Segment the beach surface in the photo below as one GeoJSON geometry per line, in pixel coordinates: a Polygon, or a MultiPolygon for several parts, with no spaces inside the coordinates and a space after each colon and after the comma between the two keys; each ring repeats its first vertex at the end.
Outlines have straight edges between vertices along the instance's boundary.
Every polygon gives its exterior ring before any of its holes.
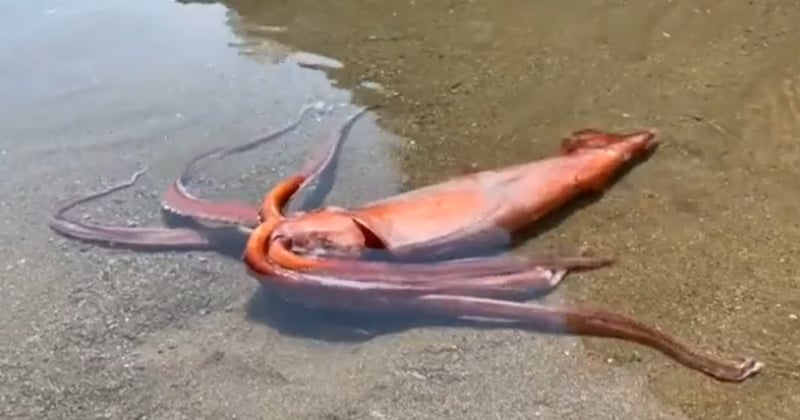
{"type": "Polygon", "coordinates": [[[0,419],[696,419],[789,420],[800,411],[800,293],[796,288],[800,255],[800,195],[795,194],[800,164],[800,36],[793,28],[800,19],[800,5],[789,1],[739,2],[483,1],[377,3],[364,0],[176,2],[155,0],[92,2],[40,0],[0,4],[0,291],[0,419]],[[288,123],[304,105],[318,101],[334,106],[333,111],[307,117],[299,128],[273,143],[204,168],[189,187],[197,195],[258,203],[266,189],[299,168],[349,114],[366,105],[381,105],[356,124],[341,151],[332,188],[327,196],[306,195],[306,202],[351,206],[456,175],[465,167],[486,169],[551,155],[568,132],[587,127],[615,130],[657,129],[662,145],[654,156],[620,179],[603,197],[522,244],[514,253],[590,251],[618,258],[613,267],[572,277],[545,301],[549,304],[589,304],[637,316],[721,357],[753,356],[767,364],[762,374],[742,384],[721,384],[634,343],[505,329],[490,329],[333,316],[306,311],[276,300],[247,275],[237,255],[223,252],[141,252],[90,245],[61,237],[45,225],[58,202],[123,180],[145,165],[150,169],[135,187],[71,211],[80,217],[132,226],[163,224],[158,200],[189,158],[210,148],[241,143],[288,123]]]}

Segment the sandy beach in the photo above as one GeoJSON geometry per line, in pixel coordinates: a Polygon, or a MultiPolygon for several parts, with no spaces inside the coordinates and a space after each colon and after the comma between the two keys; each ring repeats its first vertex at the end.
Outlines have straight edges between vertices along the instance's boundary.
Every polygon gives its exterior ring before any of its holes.
{"type": "Polygon", "coordinates": [[[800,197],[795,193],[800,157],[800,37],[792,28],[800,19],[800,7],[789,1],[745,2],[589,2],[461,1],[438,6],[406,1],[390,7],[363,0],[333,3],[228,0],[220,3],[122,0],[90,3],[44,0],[0,4],[0,273],[0,419],[708,419],[787,420],[800,411],[800,293],[796,287],[800,257],[800,197]],[[568,132],[589,126],[607,129],[657,128],[663,144],[655,156],[626,175],[601,199],[521,245],[515,252],[574,252],[582,248],[619,258],[614,267],[572,277],[546,301],[553,304],[585,303],[630,314],[723,357],[752,356],[767,363],[763,374],[743,384],[721,384],[679,365],[658,353],[632,343],[503,329],[485,329],[314,313],[286,304],[258,287],[236,256],[217,252],[141,252],[90,245],[61,237],[47,227],[45,221],[58,202],[122,180],[146,164],[150,170],[134,187],[71,212],[85,218],[134,225],[162,225],[159,197],[189,158],[212,147],[241,143],[288,123],[303,105],[316,101],[337,106],[332,112],[307,118],[299,129],[269,145],[210,166],[189,187],[208,199],[230,198],[257,203],[268,188],[293,171],[359,106],[381,105],[355,126],[342,150],[327,204],[349,206],[445,179],[467,165],[489,168],[548,156],[568,132]]]}

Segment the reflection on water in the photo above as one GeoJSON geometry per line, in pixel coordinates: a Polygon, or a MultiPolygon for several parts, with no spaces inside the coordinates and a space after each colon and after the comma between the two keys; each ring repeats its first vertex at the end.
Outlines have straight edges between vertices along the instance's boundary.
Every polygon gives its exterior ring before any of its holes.
{"type": "MultiPolygon", "coordinates": [[[[355,418],[534,418],[621,418],[786,419],[799,410],[796,265],[800,252],[796,193],[800,63],[782,58],[796,53],[798,11],[788,2],[529,2],[513,0],[455,2],[279,1],[138,1],[90,2],[40,0],[0,4],[0,242],[7,251],[0,259],[5,271],[0,316],[0,415],[34,418],[141,418],[253,416],[355,418]],[[151,165],[151,176],[135,191],[84,211],[92,217],[141,224],[158,223],[157,198],[190,154],[221,144],[246,140],[292,118],[304,103],[321,99],[331,103],[380,103],[382,124],[408,138],[407,145],[378,128],[375,114],[356,125],[341,154],[331,204],[349,205],[396,192],[405,176],[414,184],[440,180],[465,165],[498,166],[551,154],[560,135],[577,128],[658,128],[666,146],[615,186],[604,198],[543,235],[531,248],[591,249],[620,257],[616,267],[569,281],[573,297],[629,313],[658,324],[699,345],[725,355],[750,354],[768,363],[763,375],[739,387],[716,384],[657,355],[630,344],[588,339],[588,351],[572,340],[511,331],[491,333],[433,328],[380,337],[354,347],[286,337],[273,329],[247,323],[241,312],[255,288],[238,263],[210,255],[146,255],[82,247],[53,238],[42,226],[51,203],[123,177],[143,163],[151,165]]],[[[339,112],[310,122],[280,142],[209,169],[196,188],[209,197],[260,197],[265,186],[291,171],[343,117],[339,112]]]]}
{"type": "MultiPolygon", "coordinates": [[[[40,6],[18,7],[13,22],[29,21],[40,30],[31,33],[28,27],[16,31],[5,26],[10,36],[1,38],[0,59],[4,63],[0,102],[4,135],[0,142],[32,141],[45,150],[65,147],[92,147],[99,143],[98,134],[113,134],[106,142],[140,141],[149,144],[164,143],[164,136],[179,137],[180,133],[195,130],[191,126],[214,117],[218,124],[244,117],[252,120],[249,130],[276,125],[292,117],[304,103],[320,99],[332,104],[349,102],[349,92],[332,88],[323,72],[298,70],[297,63],[311,61],[314,55],[298,52],[275,41],[250,50],[258,55],[259,62],[237,57],[239,51],[230,47],[240,41],[224,23],[228,10],[219,4],[204,6],[176,6],[160,1],[134,2],[121,1],[107,4],[70,2],[41,2],[40,6]],[[35,125],[21,115],[40,116],[35,125]],[[253,114],[267,115],[264,123],[252,118],[253,114]]],[[[366,140],[353,136],[354,150],[364,150],[366,140]]],[[[258,133],[225,135],[231,141],[258,133]]],[[[199,143],[211,140],[205,132],[205,138],[195,139],[199,143]]],[[[206,130],[229,131],[210,126],[206,130]]]]}

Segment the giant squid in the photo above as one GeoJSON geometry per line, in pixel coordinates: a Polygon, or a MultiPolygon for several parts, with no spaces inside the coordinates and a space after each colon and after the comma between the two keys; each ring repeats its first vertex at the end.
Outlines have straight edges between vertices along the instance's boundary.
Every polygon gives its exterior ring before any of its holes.
{"type": "Polygon", "coordinates": [[[70,201],[58,208],[49,224],[55,231],[75,239],[148,249],[210,249],[217,245],[217,233],[234,229],[248,236],[242,258],[247,272],[266,288],[289,301],[311,308],[340,309],[370,314],[409,313],[521,325],[562,333],[623,339],[656,349],[683,365],[720,381],[740,382],[760,372],[765,364],[748,357],[733,361],[713,357],[663,331],[617,312],[577,306],[547,306],[531,302],[530,297],[554,291],[570,271],[594,269],[611,264],[611,258],[579,256],[517,256],[497,251],[483,254],[481,250],[505,250],[513,234],[586,193],[603,194],[620,170],[655,150],[658,144],[654,130],[617,133],[591,129],[577,130],[563,140],[558,155],[504,168],[473,172],[349,209],[331,206],[287,212],[291,200],[329,167],[340,144],[366,107],[351,115],[307,164],[269,190],[258,206],[240,202],[211,202],[189,194],[185,182],[201,161],[249,150],[291,131],[310,108],[305,107],[296,120],[280,130],[240,146],[212,150],[191,160],[165,193],[161,207],[166,211],[217,225],[198,229],[112,226],[66,217],[68,208],[132,185],[144,170],[137,171],[130,180],[70,201]]]}

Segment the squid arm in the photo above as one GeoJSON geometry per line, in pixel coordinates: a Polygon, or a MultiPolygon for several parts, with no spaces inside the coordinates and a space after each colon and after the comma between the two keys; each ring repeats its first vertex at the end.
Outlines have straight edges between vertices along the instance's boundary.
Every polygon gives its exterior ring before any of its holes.
{"type": "MultiPolygon", "coordinates": [[[[347,309],[372,313],[404,313],[411,312],[454,319],[471,319],[558,333],[610,338],[631,341],[658,351],[685,366],[720,381],[740,382],[757,374],[764,368],[764,363],[749,357],[732,360],[725,360],[711,356],[663,331],[624,315],[604,310],[575,306],[550,307],[534,303],[511,301],[515,298],[524,298],[526,289],[541,287],[555,287],[550,276],[512,276],[484,277],[479,285],[463,281],[445,282],[411,282],[401,284],[381,281],[363,282],[313,272],[302,273],[277,266],[274,271],[278,288],[284,298],[310,307],[347,309]]],[[[563,271],[558,274],[563,277],[563,271]]]]}
{"type": "Polygon", "coordinates": [[[58,207],[48,220],[48,226],[55,231],[67,237],[95,243],[109,244],[113,247],[129,246],[140,248],[157,250],[166,249],[193,249],[202,250],[212,248],[215,242],[210,237],[196,230],[182,228],[130,227],[98,224],[90,221],[83,221],[67,216],[67,211],[81,204],[133,186],[139,177],[147,171],[146,167],[134,173],[130,179],[93,193],[69,200],[58,207]]]}
{"type": "Polygon", "coordinates": [[[203,227],[199,229],[155,227],[126,227],[81,220],[69,216],[66,212],[79,205],[89,202],[134,185],[138,178],[146,172],[147,168],[135,172],[130,179],[97,192],[71,199],[58,206],[48,220],[48,225],[51,229],[64,236],[73,239],[115,247],[125,247],[143,250],[190,249],[211,249],[216,247],[221,236],[240,231],[247,232],[258,223],[258,210],[256,206],[233,201],[217,203],[202,200],[191,195],[186,188],[187,183],[199,164],[212,158],[220,159],[230,155],[251,150],[283,135],[296,128],[306,114],[313,109],[321,109],[321,103],[305,105],[298,114],[297,118],[282,128],[259,138],[237,146],[214,148],[193,158],[188,162],[180,176],[168,189],[162,201],[162,208],[168,212],[204,220],[238,225],[233,227],[203,227]],[[215,215],[223,214],[228,216],[221,218],[215,215]]]}
{"type": "Polygon", "coordinates": [[[183,171],[177,179],[169,186],[162,199],[162,207],[165,211],[182,216],[218,223],[235,224],[249,228],[253,228],[259,223],[257,206],[239,201],[232,201],[216,202],[203,199],[193,195],[188,190],[187,185],[200,163],[213,158],[219,160],[232,155],[246,152],[266,144],[281,137],[297,128],[307,114],[313,110],[318,111],[322,109],[322,102],[304,105],[295,118],[284,126],[263,136],[240,145],[224,148],[216,148],[195,157],[186,164],[183,171]]]}

